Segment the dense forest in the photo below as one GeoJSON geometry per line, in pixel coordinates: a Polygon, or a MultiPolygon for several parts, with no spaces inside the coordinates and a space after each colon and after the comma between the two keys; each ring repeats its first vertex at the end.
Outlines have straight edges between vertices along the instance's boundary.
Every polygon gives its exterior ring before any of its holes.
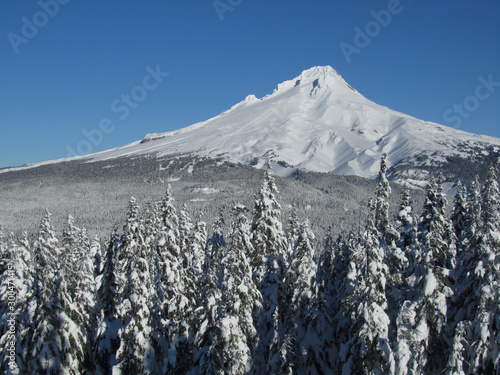
{"type": "Polygon", "coordinates": [[[125,223],[104,242],[89,238],[85,230],[76,227],[71,215],[61,236],[56,235],[47,210],[34,237],[0,233],[0,367],[3,374],[407,374],[491,374],[500,371],[500,194],[497,175],[499,162],[491,166],[486,181],[459,186],[450,211],[439,177],[431,178],[426,188],[426,200],[420,213],[414,213],[409,189],[403,189],[396,217],[391,217],[388,200],[392,190],[386,177],[387,167],[383,156],[376,190],[366,210],[366,224],[357,231],[336,236],[328,228],[323,239],[316,239],[307,220],[296,210],[283,224],[275,179],[269,168],[259,191],[255,194],[253,207],[234,205],[230,218],[216,211],[211,229],[201,217],[193,220],[184,208],[176,207],[170,186],[161,201],[152,203],[142,211],[134,198],[130,198],[125,223]]]}

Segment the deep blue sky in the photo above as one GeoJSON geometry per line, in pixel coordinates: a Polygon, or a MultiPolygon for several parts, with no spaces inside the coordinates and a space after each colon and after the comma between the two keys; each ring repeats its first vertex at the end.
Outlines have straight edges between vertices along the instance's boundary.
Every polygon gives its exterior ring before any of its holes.
{"type": "Polygon", "coordinates": [[[139,140],[147,133],[177,129],[215,116],[251,94],[261,97],[272,92],[277,84],[300,74],[302,70],[318,65],[331,65],[355,88],[368,98],[380,104],[425,120],[437,122],[472,132],[500,137],[500,83],[485,88],[482,80],[500,82],[500,1],[420,0],[383,1],[323,0],[190,0],[179,1],[159,0],[63,0],[56,10],[53,0],[30,1],[2,0],[0,7],[0,168],[65,157],[69,149],[99,151],[139,140]],[[170,74],[157,84],[154,80],[146,80],[149,91],[141,88],[148,66],[170,74]],[[122,94],[144,99],[127,112],[123,109],[122,94]],[[367,30],[371,35],[366,46],[355,37],[356,30],[367,30]],[[342,42],[359,49],[347,59],[340,46],[342,42]],[[112,122],[103,127],[108,132],[99,137],[95,131],[106,117],[112,122]],[[94,134],[94,145],[83,135],[84,131],[94,134]],[[218,13],[213,4],[233,10],[218,13]],[[382,20],[376,21],[372,11],[381,13],[382,20]],[[453,104],[466,105],[460,113],[453,104]],[[391,19],[383,18],[391,10],[391,19]],[[25,21],[35,24],[36,31],[25,21]]]}

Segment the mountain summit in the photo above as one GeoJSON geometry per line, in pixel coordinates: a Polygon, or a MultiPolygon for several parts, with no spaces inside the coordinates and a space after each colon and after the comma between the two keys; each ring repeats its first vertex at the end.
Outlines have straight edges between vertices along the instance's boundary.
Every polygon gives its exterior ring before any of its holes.
{"type": "MultiPolygon", "coordinates": [[[[426,122],[379,105],[367,99],[352,87],[330,66],[317,66],[304,71],[297,77],[279,84],[273,93],[260,99],[250,95],[226,111],[215,117],[179,130],[147,135],[144,139],[122,147],[86,156],[92,160],[101,160],[119,157],[153,153],[159,155],[191,153],[212,157],[221,157],[227,160],[262,167],[269,161],[273,162],[275,172],[281,175],[288,175],[297,169],[320,172],[367,177],[374,177],[378,172],[381,154],[386,154],[389,165],[433,166],[445,162],[451,157],[469,158],[473,155],[483,155],[500,150],[500,139],[475,135],[434,123],[426,122]]],[[[405,166],[403,179],[424,180],[410,173],[405,166]]]]}

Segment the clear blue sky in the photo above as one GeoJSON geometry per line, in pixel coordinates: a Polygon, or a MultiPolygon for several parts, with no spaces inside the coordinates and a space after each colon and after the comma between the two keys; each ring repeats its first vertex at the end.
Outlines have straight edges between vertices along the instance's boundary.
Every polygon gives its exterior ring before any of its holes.
{"type": "Polygon", "coordinates": [[[500,1],[422,0],[381,1],[331,0],[176,0],[48,0],[34,1],[2,0],[0,6],[0,168],[66,157],[69,149],[96,152],[132,142],[149,133],[177,129],[215,116],[251,94],[261,97],[272,92],[277,84],[300,74],[302,70],[318,65],[331,65],[355,88],[368,98],[380,104],[425,120],[437,122],[472,132],[500,137],[500,1]],[[93,134],[93,145],[82,133],[93,134]],[[159,70],[161,74],[152,76],[148,69],[159,70]],[[363,40],[358,30],[370,34],[363,40]]]}

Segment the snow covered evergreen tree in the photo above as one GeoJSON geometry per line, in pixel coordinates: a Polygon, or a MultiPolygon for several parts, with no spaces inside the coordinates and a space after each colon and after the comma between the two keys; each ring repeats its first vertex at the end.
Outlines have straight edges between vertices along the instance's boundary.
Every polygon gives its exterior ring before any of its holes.
{"type": "Polygon", "coordinates": [[[374,202],[374,224],[383,241],[391,248],[395,248],[395,243],[399,238],[399,236],[389,219],[389,209],[388,198],[392,192],[386,176],[387,169],[386,154],[383,154],[381,158],[381,163],[378,178],[378,183],[376,191],[376,198],[374,202]]]}
{"type": "Polygon", "coordinates": [[[195,274],[202,274],[203,266],[205,258],[205,253],[207,245],[207,237],[206,222],[202,221],[198,221],[195,225],[190,242],[191,249],[190,254],[189,268],[191,268],[195,274]]]}
{"type": "Polygon", "coordinates": [[[222,271],[220,267],[221,261],[225,255],[224,252],[226,249],[226,242],[223,231],[223,227],[225,223],[223,212],[222,207],[219,211],[218,216],[216,217],[212,226],[212,234],[207,242],[207,253],[209,256],[209,261],[210,267],[216,267],[216,273],[220,274],[222,271]]]}
{"type": "Polygon", "coordinates": [[[457,241],[457,250],[460,252],[468,246],[469,242],[468,236],[469,232],[468,226],[469,218],[469,207],[467,198],[468,196],[467,188],[458,180],[457,187],[457,192],[455,196],[452,215],[451,214],[451,219],[457,241]]]}
{"type": "MultiPolygon", "coordinates": [[[[193,374],[223,374],[225,361],[223,353],[224,343],[223,334],[221,330],[221,324],[224,308],[222,301],[222,296],[219,278],[214,267],[205,267],[200,287],[200,292],[201,297],[200,302],[201,307],[200,322],[194,341],[195,345],[193,374]]],[[[210,263],[209,258],[206,263],[210,263]]]]}
{"type": "Polygon", "coordinates": [[[133,373],[154,373],[159,371],[156,361],[155,354],[151,341],[150,310],[153,299],[151,294],[153,289],[151,283],[149,251],[144,240],[145,229],[142,223],[137,217],[138,207],[134,198],[129,201],[129,213],[125,227],[124,239],[120,245],[121,260],[125,268],[125,277],[123,291],[120,297],[121,302],[117,311],[122,327],[119,331],[120,345],[116,351],[117,367],[124,374],[133,373]]]}
{"type": "Polygon", "coordinates": [[[483,197],[482,202],[481,214],[482,220],[481,237],[482,252],[485,253],[497,254],[500,247],[500,194],[497,175],[497,169],[499,162],[495,163],[497,164],[491,166],[488,175],[487,179],[484,185],[482,196],[483,197]]]}
{"type": "Polygon", "coordinates": [[[61,240],[64,249],[62,250],[61,279],[62,284],[61,289],[64,318],[62,334],[69,346],[68,351],[82,362],[85,368],[92,369],[91,344],[94,336],[97,323],[94,310],[95,302],[95,290],[93,262],[91,255],[91,246],[85,231],[74,226],[73,218],[70,214],[61,240]]]}
{"type": "Polygon", "coordinates": [[[403,303],[397,319],[397,336],[398,340],[396,355],[399,361],[398,366],[398,373],[404,373],[405,365],[416,373],[432,373],[442,371],[444,367],[442,361],[448,354],[448,341],[445,337],[450,298],[453,294],[451,287],[451,269],[455,264],[456,255],[455,250],[454,230],[445,213],[446,199],[438,182],[431,178],[426,191],[426,200],[419,224],[419,237],[422,254],[420,262],[413,267],[411,277],[415,279],[414,289],[407,295],[408,300],[403,303]]]}
{"type": "Polygon", "coordinates": [[[293,257],[293,253],[296,247],[296,242],[298,238],[300,227],[299,219],[297,215],[297,209],[295,206],[292,208],[292,212],[288,220],[286,231],[287,233],[287,241],[288,245],[287,250],[285,256],[285,262],[287,268],[290,265],[293,257]]]}
{"type": "Polygon", "coordinates": [[[120,288],[119,293],[122,293],[126,282],[126,271],[128,267],[128,263],[131,259],[130,254],[131,248],[136,244],[139,224],[139,206],[135,198],[132,196],[129,200],[125,223],[123,227],[123,233],[120,240],[120,245],[116,257],[116,261],[117,281],[120,288]]]}
{"type": "MultiPolygon", "coordinates": [[[[26,328],[23,339],[25,366],[24,372],[35,373],[43,372],[47,374],[55,374],[69,370],[68,365],[64,356],[65,344],[59,335],[63,324],[61,317],[62,310],[61,297],[61,279],[59,260],[61,251],[60,244],[50,222],[50,213],[46,211],[40,225],[38,236],[34,246],[34,278],[32,286],[32,296],[26,307],[24,315],[24,321],[26,328]]],[[[78,374],[78,367],[73,370],[78,374]]]]}
{"type": "Polygon", "coordinates": [[[97,302],[96,311],[99,313],[98,320],[99,321],[93,348],[96,374],[101,375],[112,373],[113,369],[117,366],[116,352],[120,346],[120,341],[119,332],[122,326],[119,316],[117,308],[120,301],[118,293],[118,284],[116,274],[115,264],[116,260],[115,256],[117,253],[120,242],[116,232],[110,239],[106,249],[102,274],[98,278],[97,302]]]}
{"type": "Polygon", "coordinates": [[[283,257],[286,250],[286,238],[282,228],[282,224],[280,220],[281,208],[275,197],[279,192],[276,186],[275,181],[270,165],[268,165],[262,186],[255,198],[252,225],[251,223],[252,242],[254,249],[254,253],[252,257],[252,265],[254,272],[254,277],[257,285],[260,285],[266,272],[266,266],[270,257],[276,262],[276,266],[279,267],[280,277],[283,270],[284,262],[283,257]]]}
{"type": "Polygon", "coordinates": [[[191,250],[190,243],[191,232],[193,228],[193,224],[191,219],[188,213],[186,204],[184,204],[182,209],[179,215],[179,241],[180,251],[182,255],[184,262],[184,267],[188,269],[191,262],[191,258],[190,251],[191,250]]]}
{"type": "Polygon", "coordinates": [[[159,257],[159,269],[157,273],[159,288],[158,295],[161,301],[162,306],[160,311],[161,317],[155,313],[153,326],[163,332],[164,342],[155,344],[162,349],[165,358],[163,371],[173,371],[182,373],[192,366],[192,352],[193,348],[191,326],[192,311],[196,302],[192,297],[196,294],[192,289],[194,285],[184,267],[184,261],[180,252],[180,245],[179,220],[173,202],[174,202],[170,184],[160,206],[160,228],[158,232],[157,246],[159,257]]]}
{"type": "Polygon", "coordinates": [[[396,244],[399,239],[399,234],[392,224],[389,218],[389,206],[388,199],[391,193],[391,189],[386,176],[387,168],[386,156],[384,153],[381,158],[381,163],[378,177],[378,181],[375,200],[370,203],[373,212],[373,223],[379,236],[379,243],[384,252],[385,262],[389,268],[388,279],[391,299],[393,305],[398,303],[397,298],[392,295],[399,294],[395,289],[399,289],[402,282],[401,276],[407,265],[408,261],[403,250],[397,247],[396,244]]]}
{"type": "Polygon", "coordinates": [[[407,184],[405,184],[401,192],[401,196],[397,218],[397,229],[399,233],[399,240],[397,244],[399,248],[403,249],[408,260],[415,260],[416,258],[413,253],[414,249],[411,248],[415,246],[417,240],[416,221],[414,217],[412,216],[413,212],[409,189],[407,184]]]}
{"type": "Polygon", "coordinates": [[[378,374],[393,373],[395,369],[395,363],[389,339],[389,329],[390,321],[387,311],[388,307],[385,289],[388,273],[388,269],[384,262],[384,252],[381,247],[378,239],[380,235],[371,217],[367,229],[364,247],[366,258],[366,266],[362,275],[363,281],[358,282],[354,294],[358,296],[353,311],[355,320],[351,336],[352,346],[350,350],[350,358],[344,363],[343,372],[349,372],[369,374],[378,374]]]}
{"type": "Polygon", "coordinates": [[[309,227],[309,223],[306,219],[300,226],[291,264],[286,276],[285,285],[285,292],[289,306],[284,313],[285,337],[292,337],[296,345],[292,348],[296,358],[296,363],[288,363],[292,358],[286,358],[284,362],[293,369],[313,369],[319,361],[317,357],[321,358],[323,357],[321,344],[318,338],[319,333],[313,329],[309,330],[309,324],[311,324],[317,308],[316,301],[316,285],[315,281],[317,268],[314,258],[314,251],[313,242],[315,237],[309,227]]]}
{"type": "Polygon", "coordinates": [[[456,263],[456,242],[453,228],[451,222],[447,217],[446,212],[447,199],[442,190],[441,183],[441,177],[436,181],[432,176],[426,189],[426,198],[419,224],[418,231],[419,240],[423,249],[425,256],[425,262],[441,267],[446,267],[453,269],[456,263]]]}
{"type": "MultiPolygon", "coordinates": [[[[313,354],[313,362],[317,374],[321,374],[324,369],[338,369],[340,344],[345,341],[346,325],[350,324],[344,312],[344,303],[352,294],[352,290],[347,287],[349,285],[348,272],[351,268],[349,256],[351,252],[351,246],[355,247],[352,238],[344,238],[340,235],[335,241],[332,237],[331,228],[328,228],[324,241],[324,248],[320,258],[313,288],[316,292],[314,309],[308,323],[308,329],[318,337],[315,341],[317,350],[313,354]]],[[[316,373],[312,369],[311,374],[316,373]]]]}
{"type": "Polygon", "coordinates": [[[18,373],[19,367],[23,367],[23,356],[20,345],[21,340],[22,320],[21,315],[26,304],[30,297],[30,286],[32,282],[32,278],[30,267],[30,261],[31,255],[26,247],[16,241],[13,232],[6,239],[2,233],[0,246],[1,250],[0,266],[1,270],[0,277],[0,348],[0,372],[5,373],[18,373]],[[9,362],[16,362],[16,366],[9,366],[9,362]],[[11,352],[12,342],[14,342],[14,353],[11,352]]]}
{"type": "Polygon", "coordinates": [[[253,281],[249,257],[252,252],[249,223],[244,213],[247,209],[243,206],[239,205],[232,209],[236,217],[231,227],[227,252],[222,261],[222,297],[225,308],[219,324],[222,349],[222,360],[225,373],[236,374],[246,374],[251,369],[252,361],[252,352],[256,331],[253,320],[253,312],[259,310],[261,305],[261,295],[253,281]]]}
{"type": "Polygon", "coordinates": [[[489,173],[483,189],[482,221],[481,236],[477,253],[477,261],[474,273],[478,281],[476,291],[478,298],[478,305],[471,326],[470,348],[466,356],[470,373],[487,373],[500,371],[500,247],[500,193],[497,176],[497,169],[498,163],[490,167],[489,173]]]}
{"type": "Polygon", "coordinates": [[[252,258],[252,265],[254,276],[254,280],[262,295],[263,303],[262,311],[255,318],[257,322],[257,337],[254,350],[254,371],[258,373],[268,372],[269,373],[278,372],[280,367],[280,353],[283,337],[281,315],[283,311],[283,293],[284,253],[287,247],[285,237],[280,219],[281,208],[275,197],[278,192],[270,166],[268,165],[262,186],[256,197],[251,228],[254,251],[252,258]]]}

